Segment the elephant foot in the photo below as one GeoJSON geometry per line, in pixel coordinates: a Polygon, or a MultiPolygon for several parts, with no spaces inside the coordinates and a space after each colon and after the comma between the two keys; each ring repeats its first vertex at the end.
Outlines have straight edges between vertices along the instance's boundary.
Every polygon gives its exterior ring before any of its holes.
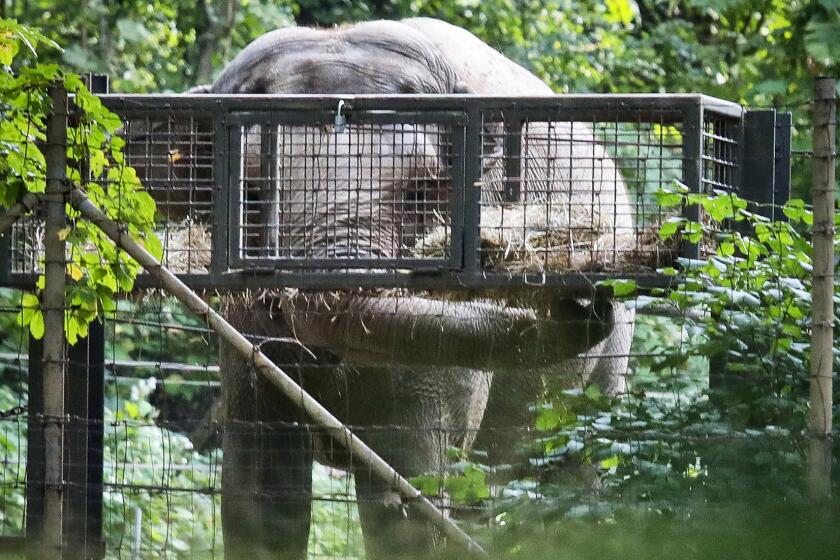
{"type": "Polygon", "coordinates": [[[440,547],[440,539],[437,530],[425,520],[419,519],[395,492],[357,481],[358,505],[365,543],[366,555],[369,560],[390,559],[421,559],[432,558],[440,547]]]}

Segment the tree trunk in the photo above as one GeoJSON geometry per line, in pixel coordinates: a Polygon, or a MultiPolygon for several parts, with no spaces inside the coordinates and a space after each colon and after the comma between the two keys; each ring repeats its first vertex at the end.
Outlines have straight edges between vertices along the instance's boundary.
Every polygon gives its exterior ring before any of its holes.
{"type": "Polygon", "coordinates": [[[209,83],[213,78],[213,58],[220,50],[225,58],[229,53],[231,44],[230,36],[240,5],[239,0],[233,0],[212,2],[212,0],[202,0],[198,8],[204,17],[204,28],[198,31],[198,36],[196,42],[196,47],[198,51],[198,57],[195,65],[194,78],[197,84],[209,83]]]}

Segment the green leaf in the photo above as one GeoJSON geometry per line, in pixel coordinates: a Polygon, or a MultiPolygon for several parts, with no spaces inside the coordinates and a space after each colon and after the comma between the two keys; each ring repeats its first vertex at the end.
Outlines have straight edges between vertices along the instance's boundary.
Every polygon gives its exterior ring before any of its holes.
{"type": "Polygon", "coordinates": [[[703,229],[701,224],[696,222],[685,222],[684,225],[683,232],[687,239],[691,243],[698,243],[702,239],[703,235],[703,229]]]}
{"type": "Polygon", "coordinates": [[[611,287],[613,297],[620,298],[630,296],[635,294],[637,287],[635,280],[631,279],[612,279],[600,281],[596,284],[598,285],[611,287]]]}
{"type": "Polygon", "coordinates": [[[40,310],[40,301],[34,294],[26,292],[23,295],[21,303],[21,310],[18,314],[16,320],[18,324],[25,327],[29,326],[35,313],[40,310]]]}
{"type": "Polygon", "coordinates": [[[602,390],[598,384],[592,383],[587,386],[584,393],[588,398],[594,401],[601,400],[604,396],[602,390]]]}
{"type": "Polygon", "coordinates": [[[89,160],[90,170],[93,176],[94,177],[98,177],[102,174],[103,170],[108,164],[107,158],[102,150],[94,150],[90,155],[89,160]]]}
{"type": "Polygon", "coordinates": [[[40,307],[40,301],[38,297],[34,294],[30,292],[25,292],[22,297],[21,303],[24,308],[31,308],[36,309],[40,307]]]}
{"type": "Polygon", "coordinates": [[[565,418],[565,414],[559,408],[552,406],[546,406],[539,409],[537,416],[536,426],[537,430],[544,431],[553,430],[562,424],[565,418]]]}
{"type": "Polygon", "coordinates": [[[44,323],[44,319],[43,314],[41,310],[34,311],[34,313],[29,324],[31,334],[34,338],[39,340],[43,337],[45,328],[44,323]]]}
{"type": "Polygon", "coordinates": [[[606,0],[607,14],[607,21],[624,25],[629,25],[635,20],[638,15],[638,7],[635,1],[631,0],[606,0]]]}
{"type": "Polygon", "coordinates": [[[421,475],[410,478],[411,484],[421,492],[425,496],[435,496],[439,495],[441,490],[443,487],[443,481],[441,475],[421,475]]]}
{"type": "Polygon", "coordinates": [[[65,333],[66,339],[69,345],[75,345],[78,340],[80,331],[79,319],[69,312],[65,314],[65,333]]]}
{"type": "Polygon", "coordinates": [[[19,42],[16,34],[4,26],[0,24],[0,65],[6,66],[10,66],[12,63],[19,50],[19,42]]]}
{"type": "Polygon", "coordinates": [[[490,497],[490,493],[489,488],[486,482],[486,475],[484,471],[473,465],[468,465],[460,475],[451,476],[445,480],[444,487],[452,499],[457,503],[464,503],[468,504],[475,503],[490,497]]]}
{"type": "Polygon", "coordinates": [[[687,221],[683,218],[673,217],[667,220],[660,228],[659,235],[662,240],[666,240],[669,239],[678,233],[683,225],[687,221]]]}
{"type": "Polygon", "coordinates": [[[607,470],[614,469],[618,467],[620,463],[620,457],[617,455],[612,455],[610,458],[604,459],[599,462],[599,466],[603,469],[607,470]]]}

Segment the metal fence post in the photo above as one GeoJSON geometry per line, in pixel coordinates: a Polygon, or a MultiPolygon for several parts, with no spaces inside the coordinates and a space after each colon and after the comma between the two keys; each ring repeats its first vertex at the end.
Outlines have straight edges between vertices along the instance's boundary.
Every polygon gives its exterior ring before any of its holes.
{"type": "Polygon", "coordinates": [[[835,80],[827,78],[816,78],[813,107],[813,143],[814,155],[812,191],[814,214],[811,358],[810,397],[808,482],[811,498],[819,500],[831,497],[831,453],[833,370],[834,265],[833,242],[834,235],[836,140],[835,136],[837,95],[835,80]]]}
{"type": "MultiPolygon", "coordinates": [[[[693,194],[703,192],[703,139],[704,123],[703,106],[699,103],[694,106],[686,109],[683,122],[683,182],[693,194]]],[[[698,259],[700,255],[700,244],[683,240],[680,255],[689,259],[698,259]]],[[[684,208],[683,217],[692,222],[700,222],[700,208],[696,205],[684,208]]]]}

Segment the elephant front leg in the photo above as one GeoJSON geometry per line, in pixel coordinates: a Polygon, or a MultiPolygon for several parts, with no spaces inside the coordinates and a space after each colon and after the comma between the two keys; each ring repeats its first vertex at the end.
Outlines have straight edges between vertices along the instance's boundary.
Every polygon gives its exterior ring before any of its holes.
{"type": "MultiPolygon", "coordinates": [[[[468,449],[480,424],[493,376],[488,372],[459,368],[418,368],[393,366],[389,368],[360,368],[356,379],[359,385],[351,387],[351,393],[358,398],[352,420],[355,425],[370,426],[357,434],[365,441],[403,476],[409,478],[420,475],[444,475],[451,460],[450,449],[468,449]]],[[[438,556],[443,552],[444,540],[430,520],[419,515],[411,506],[400,501],[390,481],[373,478],[369,471],[357,465],[354,471],[360,515],[368,558],[373,560],[388,558],[426,558],[438,556]]]]}
{"type": "MultiPolygon", "coordinates": [[[[355,469],[356,492],[367,558],[373,560],[398,558],[407,559],[431,558],[440,546],[440,538],[435,528],[427,519],[419,518],[409,505],[403,502],[393,486],[377,478],[373,478],[367,470],[355,469]]],[[[429,446],[428,442],[417,442],[415,437],[401,437],[393,432],[387,437],[368,437],[375,449],[379,449],[387,459],[386,449],[400,449],[392,446],[404,446],[408,450],[422,454],[424,459],[429,459],[446,447],[445,434],[439,434],[441,438],[439,445],[429,446]]],[[[400,473],[406,476],[421,474],[425,469],[411,469],[401,468],[401,462],[392,456],[390,460],[400,473]]],[[[430,461],[428,467],[439,464],[439,461],[430,461]]]]}
{"type": "MultiPolygon", "coordinates": [[[[310,528],[313,454],[312,435],[299,405],[284,395],[265,379],[231,346],[220,343],[220,364],[226,420],[223,441],[222,510],[225,556],[228,560],[306,559],[310,528]]],[[[289,336],[283,324],[274,320],[269,309],[256,299],[231,298],[224,300],[225,314],[241,332],[274,337],[289,336]]],[[[279,344],[267,349],[272,360],[301,380],[300,357],[279,344]]]]}
{"type": "Polygon", "coordinates": [[[227,423],[224,436],[222,515],[226,558],[235,560],[278,559],[306,559],[311,513],[312,454],[310,436],[305,428],[288,424],[238,422],[234,420],[227,423]]]}

